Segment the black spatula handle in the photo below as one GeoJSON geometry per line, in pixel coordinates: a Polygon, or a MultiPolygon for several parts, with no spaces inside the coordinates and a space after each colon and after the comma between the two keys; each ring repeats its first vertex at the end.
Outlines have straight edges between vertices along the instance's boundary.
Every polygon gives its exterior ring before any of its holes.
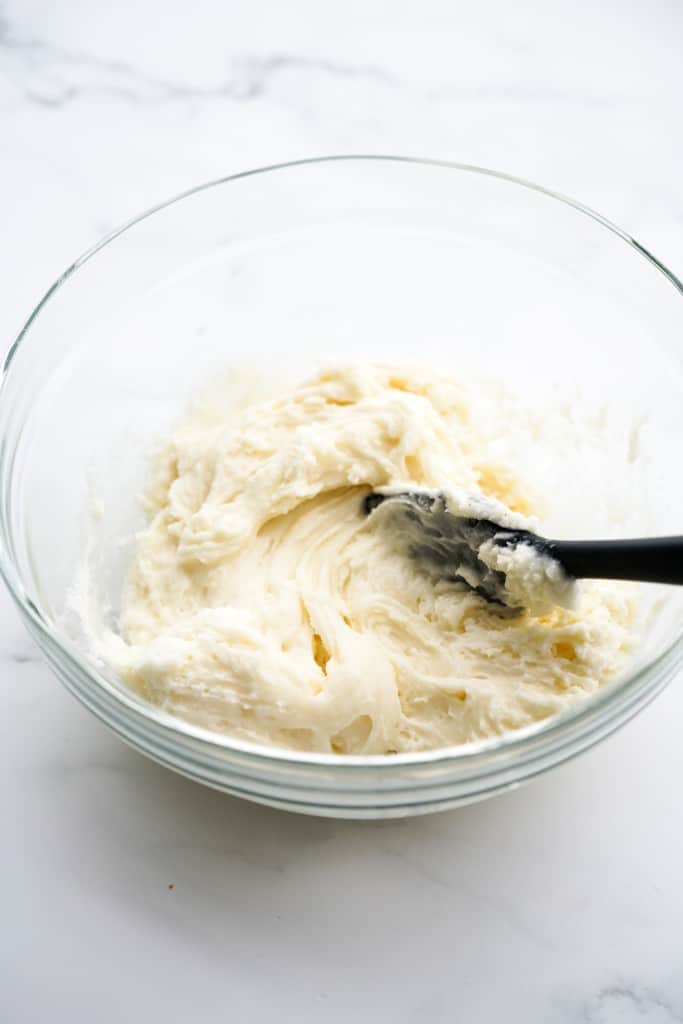
{"type": "Polygon", "coordinates": [[[683,584],[683,536],[599,541],[549,541],[548,546],[551,554],[559,560],[570,574],[578,578],[596,578],[626,580],[671,584],[683,584]]]}

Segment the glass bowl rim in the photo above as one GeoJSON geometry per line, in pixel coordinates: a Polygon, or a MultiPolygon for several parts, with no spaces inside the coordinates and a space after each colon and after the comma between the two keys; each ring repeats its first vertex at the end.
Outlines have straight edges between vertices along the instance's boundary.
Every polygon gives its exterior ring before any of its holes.
{"type": "MultiPolygon", "coordinates": [[[[26,593],[21,576],[6,541],[7,493],[0,506],[0,573],[17,605],[33,626],[97,687],[104,690],[123,710],[170,735],[199,743],[209,749],[231,752],[255,761],[313,767],[317,765],[340,770],[366,768],[383,771],[442,762],[473,763],[488,755],[523,753],[533,741],[540,740],[543,749],[548,750],[574,726],[586,723],[586,734],[604,711],[624,704],[660,665],[683,659],[683,628],[655,658],[631,672],[625,672],[571,707],[543,721],[494,737],[460,745],[407,753],[364,755],[351,755],[299,751],[253,743],[218,734],[175,717],[114,686],[50,620],[26,593]]],[[[683,295],[683,283],[673,272],[627,232],[590,207],[562,193],[537,184],[522,177],[473,164],[407,155],[349,153],[308,157],[268,165],[220,177],[194,186],[154,205],[115,228],[74,260],[44,293],[8,349],[0,373],[0,408],[14,357],[36,318],[71,276],[102,249],[142,221],[194,195],[241,179],[301,167],[349,162],[397,164],[438,168],[488,177],[516,185],[568,206],[620,238],[653,266],[683,295]]]]}

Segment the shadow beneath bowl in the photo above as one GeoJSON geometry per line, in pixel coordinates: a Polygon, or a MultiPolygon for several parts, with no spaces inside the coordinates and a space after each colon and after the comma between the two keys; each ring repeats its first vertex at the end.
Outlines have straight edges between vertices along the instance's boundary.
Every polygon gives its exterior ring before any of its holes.
{"type": "MultiPolygon", "coordinates": [[[[12,934],[20,954],[41,945],[62,978],[79,969],[73,949],[104,957],[122,976],[136,975],[136,997],[156,1020],[160,998],[174,1020],[213,1019],[218,1002],[229,996],[231,1019],[252,1019],[262,1006],[275,1006],[281,1019],[355,1020],[382,999],[383,1012],[372,1019],[451,1021],[456,997],[472,1019],[496,1019],[501,985],[527,1008],[530,975],[555,988],[589,937],[608,957],[595,967],[595,985],[613,984],[616,970],[644,970],[655,944],[658,916],[677,912],[650,885],[648,870],[653,870],[652,836],[663,836],[663,813],[676,797],[651,772],[633,772],[634,753],[660,743],[666,722],[675,734],[676,688],[613,740],[523,788],[483,803],[435,815],[376,822],[347,821],[295,815],[232,798],[177,776],[125,746],[46,682],[50,714],[41,709],[41,758],[26,757],[23,813],[32,815],[26,885],[18,891],[13,918],[25,931],[12,934]],[[643,927],[637,914],[645,893],[654,906],[653,927],[643,927]],[[616,926],[629,936],[628,945],[611,943],[616,926]],[[27,892],[34,908],[26,913],[27,892]]],[[[71,982],[88,999],[98,997],[100,981],[97,971],[71,982]]],[[[534,1019],[553,1017],[545,1005],[534,1019]]]]}
{"type": "MultiPolygon", "coordinates": [[[[222,794],[180,777],[127,748],[116,745],[116,804],[80,806],[87,819],[69,831],[71,836],[88,833],[99,852],[97,883],[128,903],[132,911],[172,929],[191,924],[194,938],[216,941],[228,930],[257,945],[265,927],[283,931],[282,940],[310,953],[311,942],[329,942],[332,925],[341,936],[361,931],[355,941],[368,950],[394,931],[428,929],[444,914],[457,913],[460,924],[475,934],[482,931],[481,912],[486,909],[514,931],[535,932],[515,894],[529,886],[528,872],[532,863],[538,895],[555,872],[567,869],[576,849],[575,825],[566,825],[565,810],[596,800],[596,781],[588,759],[493,800],[434,815],[383,821],[353,821],[311,817],[272,809],[222,794]],[[296,935],[287,930],[296,921],[296,935]]],[[[548,936],[537,935],[540,945],[548,936]]]]}

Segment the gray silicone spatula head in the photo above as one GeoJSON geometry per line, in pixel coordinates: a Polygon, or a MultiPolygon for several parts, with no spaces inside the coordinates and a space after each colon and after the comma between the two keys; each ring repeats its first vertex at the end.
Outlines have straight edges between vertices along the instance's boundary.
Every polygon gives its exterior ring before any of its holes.
{"type": "Polygon", "coordinates": [[[402,550],[433,576],[466,586],[499,607],[516,610],[532,609],[539,615],[558,604],[565,604],[571,581],[560,564],[556,562],[547,542],[533,533],[516,525],[516,517],[497,503],[484,498],[466,495],[455,497],[440,491],[415,490],[394,492],[372,492],[364,498],[365,514],[378,517],[378,521],[402,550]],[[507,524],[488,517],[492,514],[507,519],[507,524]]]}

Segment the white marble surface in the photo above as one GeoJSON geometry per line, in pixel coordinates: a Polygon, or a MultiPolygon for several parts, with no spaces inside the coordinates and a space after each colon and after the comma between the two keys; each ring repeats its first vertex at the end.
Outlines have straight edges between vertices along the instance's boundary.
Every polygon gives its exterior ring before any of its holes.
{"type": "MultiPolygon", "coordinates": [[[[0,596],[3,784],[0,794],[0,1019],[7,1022],[230,1021],[516,1021],[661,1024],[683,1020],[683,816],[681,811],[683,678],[633,723],[598,749],[520,791],[490,803],[434,817],[387,824],[356,824],[294,817],[238,802],[177,778],[124,747],[66,694],[43,666],[4,594],[0,596]]],[[[629,229],[680,274],[683,270],[683,8],[678,2],[518,3],[442,0],[322,3],[311,0],[198,0],[194,3],[8,0],[0,5],[1,344],[6,347],[36,298],[70,259],[117,223],[155,201],[197,182],[262,163],[335,151],[381,151],[431,155],[502,168],[575,195],[629,229]]]]}

